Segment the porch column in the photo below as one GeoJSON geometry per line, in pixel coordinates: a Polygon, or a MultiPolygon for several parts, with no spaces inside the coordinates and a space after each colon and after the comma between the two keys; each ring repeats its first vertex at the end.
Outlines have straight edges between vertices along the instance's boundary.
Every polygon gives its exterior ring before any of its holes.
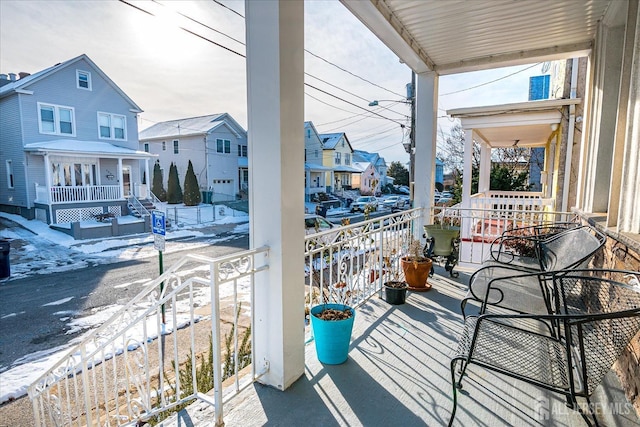
{"type": "Polygon", "coordinates": [[[123,178],[123,173],[122,158],[118,158],[118,171],[117,171],[119,186],[120,194],[120,198],[124,198],[125,197],[124,193],[123,178]]]}
{"type": "Polygon", "coordinates": [[[145,184],[147,187],[147,198],[150,194],[151,190],[151,185],[152,179],[150,175],[149,160],[149,158],[145,158],[145,178],[146,176],[145,184]]]}
{"type": "Polygon", "coordinates": [[[55,223],[53,216],[52,202],[51,192],[52,192],[51,188],[52,184],[52,167],[49,155],[48,153],[45,153],[44,157],[45,175],[46,195],[47,193],[46,200],[48,204],[49,216],[48,224],[52,224],[55,223]]]}
{"type": "Polygon", "coordinates": [[[282,391],[304,374],[304,251],[304,206],[303,199],[304,145],[300,142],[304,131],[304,3],[299,1],[256,1],[246,0],[245,5],[246,20],[249,165],[252,172],[250,176],[250,247],[270,246],[269,269],[256,277],[253,313],[255,330],[252,334],[255,338],[254,354],[257,372],[269,367],[259,381],[282,391]]]}
{"type": "Polygon", "coordinates": [[[431,212],[435,183],[435,172],[437,116],[438,76],[434,71],[416,74],[414,141],[415,145],[414,166],[414,206],[423,208],[423,214],[417,219],[413,235],[417,237],[422,236],[424,223],[431,223],[431,212]]]}
{"type": "Polygon", "coordinates": [[[310,193],[311,185],[311,172],[310,170],[306,170],[305,173],[306,178],[305,181],[306,182],[305,187],[305,192],[310,199],[311,191],[310,193]]]}
{"type": "Polygon", "coordinates": [[[622,73],[620,112],[616,134],[614,161],[614,171],[619,171],[613,174],[612,178],[614,185],[619,185],[620,191],[619,206],[614,209],[614,200],[610,201],[608,220],[608,225],[612,226],[614,221],[611,217],[617,213],[616,223],[618,231],[632,233],[640,233],[640,192],[638,188],[640,184],[640,104],[638,100],[640,96],[640,52],[640,6],[638,1],[630,1],[628,5],[625,44],[625,52],[622,73]]]}
{"type": "Polygon", "coordinates": [[[478,193],[487,193],[490,189],[491,158],[491,148],[486,142],[482,141],[480,144],[481,154],[480,161],[479,178],[478,193]]]}
{"type": "Polygon", "coordinates": [[[50,161],[49,153],[45,153],[44,156],[45,177],[45,181],[47,197],[47,201],[50,206],[51,202],[51,191],[52,179],[51,175],[52,173],[51,169],[52,169],[50,161]]]}
{"type": "Polygon", "coordinates": [[[462,197],[462,208],[471,208],[471,188],[472,178],[473,156],[473,129],[465,129],[465,145],[463,159],[463,174],[462,197]]]}

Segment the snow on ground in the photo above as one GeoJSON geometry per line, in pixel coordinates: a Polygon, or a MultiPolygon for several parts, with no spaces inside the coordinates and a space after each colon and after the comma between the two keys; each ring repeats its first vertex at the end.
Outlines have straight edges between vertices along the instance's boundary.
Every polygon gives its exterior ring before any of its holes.
{"type": "MultiPolygon", "coordinates": [[[[88,262],[107,263],[157,256],[157,251],[153,247],[153,238],[152,234],[118,237],[114,238],[77,241],[65,234],[51,229],[48,225],[36,220],[27,220],[19,216],[0,212],[0,238],[21,241],[21,246],[16,251],[12,248],[11,278],[4,280],[11,280],[41,273],[45,274],[87,267],[88,262]],[[2,218],[18,223],[21,227],[3,227],[2,218]]],[[[62,320],[66,321],[71,333],[87,331],[65,345],[31,354],[13,362],[10,369],[6,368],[0,374],[0,403],[25,395],[28,386],[62,359],[70,349],[80,343],[98,327],[106,324],[123,306],[112,305],[98,308],[89,316],[75,319],[75,312],[61,311],[56,313],[62,320]]],[[[197,217],[204,217],[203,209],[218,209],[210,205],[201,205],[200,213],[195,209],[180,207],[180,217],[184,224],[194,222],[190,226],[175,226],[166,233],[166,240],[174,240],[167,248],[171,252],[208,245],[214,242],[231,239],[232,237],[196,242],[180,241],[189,237],[216,237],[216,224],[236,234],[245,234],[249,232],[248,214],[226,208],[217,211],[217,221],[197,224],[197,217]],[[229,227],[234,224],[238,224],[233,228],[229,227]]],[[[157,338],[158,334],[155,320],[150,320],[145,327],[141,323],[126,334],[133,340],[141,340],[145,328],[149,339],[157,338]]],[[[163,333],[168,333],[189,323],[189,304],[178,304],[179,317],[176,325],[167,324],[163,333]]],[[[250,310],[249,280],[238,280],[238,295],[243,304],[243,311],[250,310]]],[[[210,300],[210,291],[206,287],[197,289],[194,293],[194,305],[198,307],[206,306],[210,300]]],[[[232,295],[233,290],[230,283],[220,287],[220,297],[232,295]]],[[[116,286],[140,285],[142,291],[150,278],[116,286]]],[[[46,305],[61,305],[70,299],[66,298],[51,302],[46,305]]],[[[122,353],[123,347],[112,348],[114,354],[122,353]]],[[[117,322],[107,327],[116,330],[119,326],[117,322]]],[[[7,313],[2,318],[18,315],[16,313],[7,313]]],[[[139,306],[139,313],[147,309],[143,306],[139,306]]]]}
{"type": "MultiPolygon", "coordinates": [[[[83,330],[88,332],[72,340],[66,345],[31,354],[15,361],[12,368],[0,373],[0,382],[2,386],[0,393],[0,404],[27,394],[27,387],[63,359],[69,357],[71,348],[83,342],[99,326],[104,326],[101,336],[115,336],[126,328],[125,339],[121,338],[113,341],[113,345],[108,348],[107,360],[124,351],[124,342],[128,343],[128,351],[134,350],[139,345],[129,343],[141,343],[145,340],[154,340],[160,335],[157,327],[157,319],[153,316],[147,317],[144,322],[140,322],[131,328],[114,317],[122,308],[119,304],[94,309],[94,314],[78,319],[69,318],[68,326],[72,328],[68,334],[83,330]]],[[[172,316],[167,316],[167,323],[160,332],[163,336],[190,324],[190,299],[186,298],[177,302],[176,326],[172,322],[172,316]]],[[[237,280],[237,296],[242,305],[242,315],[250,315],[250,282],[248,276],[237,280]]],[[[203,286],[194,288],[193,299],[193,307],[207,307],[210,303],[211,295],[209,287],[203,286]]],[[[221,284],[219,291],[220,299],[234,295],[233,281],[221,284]]],[[[150,307],[146,304],[139,304],[136,311],[126,319],[136,318],[150,307]]],[[[85,349],[86,354],[92,354],[96,349],[92,340],[85,349]]],[[[102,359],[102,352],[97,352],[92,363],[99,363],[102,359]]],[[[210,317],[196,316],[195,320],[199,321],[210,317]]],[[[71,354],[80,357],[80,351],[75,351],[71,354]]],[[[197,269],[181,272],[185,275],[197,269]]]]}

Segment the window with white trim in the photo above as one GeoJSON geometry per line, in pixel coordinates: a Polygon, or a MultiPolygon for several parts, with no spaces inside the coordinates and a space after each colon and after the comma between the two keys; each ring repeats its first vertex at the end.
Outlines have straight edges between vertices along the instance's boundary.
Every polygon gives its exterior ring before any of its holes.
{"type": "Polygon", "coordinates": [[[220,139],[216,139],[216,151],[219,153],[224,153],[228,154],[231,152],[230,147],[231,144],[230,140],[220,139]]]}
{"type": "Polygon", "coordinates": [[[351,161],[351,157],[350,153],[345,153],[345,159],[344,164],[346,165],[350,165],[351,161]]]}
{"type": "Polygon", "coordinates": [[[150,148],[149,147],[149,143],[144,143],[144,151],[148,153],[150,148]]]}
{"type": "Polygon", "coordinates": [[[339,165],[340,163],[341,165],[341,157],[342,153],[340,152],[336,152],[335,155],[335,164],[339,165]]]}
{"type": "Polygon", "coordinates": [[[74,108],[50,104],[38,103],[39,131],[44,134],[75,136],[74,108]]]}
{"type": "Polygon", "coordinates": [[[173,148],[174,154],[179,154],[179,140],[173,140],[173,148]]]}
{"type": "Polygon", "coordinates": [[[98,116],[99,138],[105,139],[126,140],[126,116],[110,113],[98,112],[98,116]]]}
{"type": "Polygon", "coordinates": [[[13,189],[14,187],[14,177],[12,167],[12,160],[6,160],[6,167],[7,181],[7,185],[9,189],[13,189]]]}
{"type": "Polygon", "coordinates": [[[55,160],[51,162],[52,180],[52,186],[87,186],[96,185],[97,181],[97,165],[93,163],[66,163],[55,160]]]}
{"type": "Polygon", "coordinates": [[[166,151],[166,141],[162,141],[162,151],[166,151]]]}
{"type": "Polygon", "coordinates": [[[238,147],[238,156],[241,157],[247,157],[247,147],[248,146],[239,144],[238,147]]]}
{"type": "Polygon", "coordinates": [[[86,71],[80,70],[76,70],[77,88],[79,89],[83,89],[91,91],[92,90],[91,77],[91,73],[86,71]]]}

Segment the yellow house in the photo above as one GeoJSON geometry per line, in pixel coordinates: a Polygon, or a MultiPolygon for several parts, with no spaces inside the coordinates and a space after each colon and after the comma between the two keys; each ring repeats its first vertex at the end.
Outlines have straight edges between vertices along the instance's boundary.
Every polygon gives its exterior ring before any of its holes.
{"type": "Polygon", "coordinates": [[[327,192],[335,192],[352,189],[351,174],[361,172],[352,167],[352,161],[353,149],[345,133],[339,133],[321,134],[319,135],[323,145],[323,165],[332,169],[332,173],[327,175],[326,180],[326,184],[327,192]]]}

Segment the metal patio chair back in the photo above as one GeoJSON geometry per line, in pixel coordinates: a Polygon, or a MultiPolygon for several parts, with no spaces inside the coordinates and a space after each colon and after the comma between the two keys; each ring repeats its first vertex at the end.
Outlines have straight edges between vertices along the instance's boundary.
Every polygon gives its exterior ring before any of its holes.
{"type": "Polygon", "coordinates": [[[471,277],[469,283],[469,291],[461,303],[462,312],[466,315],[465,308],[470,300],[480,304],[480,313],[484,313],[487,307],[494,306],[523,313],[533,313],[542,314],[555,312],[557,305],[548,273],[554,271],[563,271],[568,272],[574,269],[586,268],[595,254],[604,244],[607,236],[589,226],[581,226],[563,231],[539,242],[539,270],[534,270],[517,266],[489,263],[475,272],[471,277]]]}
{"type": "Polygon", "coordinates": [[[473,365],[512,377],[564,395],[570,407],[579,411],[588,424],[590,415],[593,421],[598,425],[589,397],[633,338],[640,330],[640,287],[631,286],[614,279],[630,274],[640,276],[640,272],[609,270],[577,270],[551,273],[554,290],[558,295],[557,313],[545,315],[513,314],[487,314],[466,317],[462,333],[459,337],[457,350],[451,361],[451,371],[454,405],[449,424],[453,423],[457,406],[457,392],[462,386],[462,379],[467,369],[473,365]],[[550,323],[558,325],[557,334],[548,334],[546,327],[550,323]],[[585,412],[578,404],[577,397],[585,398],[588,404],[585,412]],[[539,331],[531,327],[536,322],[542,322],[539,331]]]}
{"type": "Polygon", "coordinates": [[[576,222],[559,222],[555,223],[547,223],[510,229],[503,232],[502,235],[491,244],[489,260],[496,263],[510,265],[530,269],[533,271],[539,270],[541,266],[540,260],[542,256],[540,248],[540,244],[546,240],[550,239],[559,234],[572,229],[578,228],[582,225],[576,222]]]}

